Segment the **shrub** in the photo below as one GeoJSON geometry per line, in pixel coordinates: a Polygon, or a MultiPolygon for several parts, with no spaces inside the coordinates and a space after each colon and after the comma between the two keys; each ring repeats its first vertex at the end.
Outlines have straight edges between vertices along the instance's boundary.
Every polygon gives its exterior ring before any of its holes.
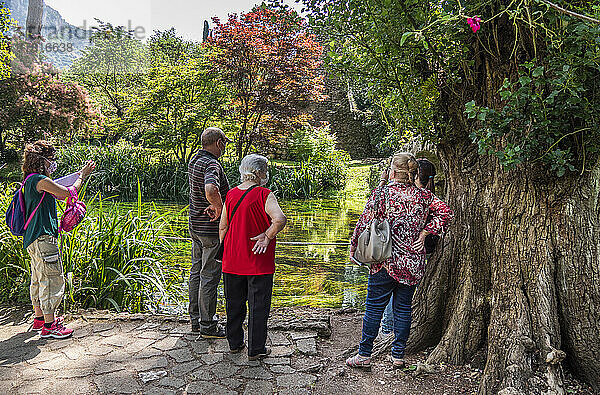
{"type": "Polygon", "coordinates": [[[97,168],[88,186],[88,194],[100,193],[104,197],[114,196],[127,200],[136,200],[138,193],[138,180],[141,186],[141,193],[144,199],[154,199],[170,201],[186,200],[188,195],[187,165],[182,164],[170,155],[160,150],[135,147],[127,143],[121,142],[114,146],[94,146],[78,144],[69,146],[59,150],[59,169],[57,173],[57,177],[71,173],[80,169],[85,161],[91,159],[97,163],[97,168]]]}
{"type": "MultiPolygon", "coordinates": [[[[129,144],[120,143],[115,146],[90,146],[79,144],[63,148],[59,153],[59,169],[57,177],[79,170],[86,160],[91,159],[97,162],[97,168],[87,187],[88,194],[100,193],[104,197],[118,197],[125,200],[135,200],[137,196],[137,185],[139,179],[142,197],[147,200],[179,201],[184,202],[188,200],[189,193],[187,167],[161,150],[136,147],[129,144]]],[[[326,150],[294,166],[272,165],[270,169],[271,181],[267,186],[280,198],[311,198],[343,189],[346,185],[349,157],[344,151],[326,150]]],[[[239,184],[239,161],[226,159],[222,161],[228,180],[232,186],[239,184]]]]}
{"type": "Polygon", "coordinates": [[[337,152],[335,148],[337,141],[336,137],[330,131],[329,126],[317,128],[308,125],[303,128],[296,131],[293,135],[289,144],[290,158],[295,161],[302,162],[310,160],[322,161],[327,159],[330,154],[337,152]]]}

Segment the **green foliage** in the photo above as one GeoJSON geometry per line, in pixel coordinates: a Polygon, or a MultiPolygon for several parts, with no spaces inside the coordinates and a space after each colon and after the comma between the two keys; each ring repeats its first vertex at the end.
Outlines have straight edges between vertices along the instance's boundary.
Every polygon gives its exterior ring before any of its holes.
{"type": "MultiPolygon", "coordinates": [[[[23,248],[23,244],[21,239],[13,236],[3,221],[0,227],[0,302],[5,302],[9,301],[26,303],[29,299],[29,281],[30,277],[29,258],[27,252],[23,248]]],[[[18,186],[17,184],[0,184],[0,213],[5,213],[13,197],[14,192],[18,186]]]]}
{"type": "MultiPolygon", "coordinates": [[[[187,164],[183,164],[172,156],[160,150],[136,147],[124,141],[115,146],[91,146],[80,144],[71,145],[60,150],[58,154],[59,167],[56,173],[56,177],[78,171],[87,160],[92,159],[97,163],[97,167],[87,186],[88,194],[100,193],[104,198],[117,197],[124,200],[133,201],[138,198],[138,179],[140,184],[141,195],[144,200],[158,200],[172,202],[187,202],[189,195],[187,164]]],[[[325,195],[344,188],[347,180],[349,155],[342,151],[334,151],[316,158],[311,158],[294,166],[270,166],[271,182],[267,185],[281,198],[308,198],[325,195]]],[[[232,186],[239,184],[239,162],[235,160],[222,160],[224,169],[232,186]]]]}
{"type": "Polygon", "coordinates": [[[125,142],[121,142],[115,146],[93,146],[78,144],[67,146],[60,150],[58,156],[59,166],[57,176],[66,175],[79,170],[87,160],[94,160],[97,164],[97,168],[88,185],[88,194],[100,193],[104,197],[117,197],[127,200],[135,200],[138,196],[138,179],[141,186],[141,194],[144,199],[155,199],[167,201],[186,201],[188,193],[187,164],[183,164],[172,156],[160,150],[137,147],[125,142]]]}
{"type": "Polygon", "coordinates": [[[279,196],[287,198],[299,198],[320,195],[324,193],[343,189],[346,185],[350,156],[344,151],[336,149],[336,137],[329,130],[329,126],[318,128],[307,125],[305,127],[296,131],[292,137],[289,147],[291,158],[300,162],[300,166],[292,168],[281,167],[272,173],[272,188],[279,196]]]}
{"type": "Polygon", "coordinates": [[[301,163],[297,166],[292,167],[280,166],[274,167],[270,170],[271,180],[268,186],[278,197],[286,199],[300,199],[326,195],[344,189],[346,185],[348,174],[348,164],[349,158],[347,153],[334,152],[328,155],[327,160],[317,161],[309,160],[301,163]]]}
{"type": "Polygon", "coordinates": [[[67,76],[84,86],[101,106],[103,114],[108,118],[107,127],[114,130],[121,130],[126,117],[126,112],[130,105],[135,94],[139,91],[148,67],[148,61],[147,50],[143,43],[136,39],[133,34],[124,27],[98,21],[100,25],[95,30],[90,39],[92,45],[86,47],[81,57],[76,60],[67,72],[67,76]]]}
{"type": "Polygon", "coordinates": [[[472,101],[466,104],[466,114],[471,119],[476,119],[480,125],[471,135],[481,154],[495,154],[505,168],[513,168],[521,163],[542,161],[559,177],[569,172],[584,172],[586,165],[586,155],[596,154],[599,148],[600,126],[598,112],[600,105],[600,45],[597,38],[600,34],[600,27],[572,20],[560,33],[565,39],[556,43],[551,55],[542,60],[535,59],[520,66],[518,77],[515,81],[505,80],[499,92],[503,104],[497,109],[477,105],[472,101]]]}
{"type": "MultiPolygon", "coordinates": [[[[451,144],[472,140],[479,145],[481,153],[494,153],[507,169],[523,163],[544,162],[547,169],[561,176],[571,170],[582,172],[598,150],[599,132],[597,111],[600,94],[599,80],[600,29],[598,25],[553,9],[541,1],[489,1],[485,0],[454,2],[403,0],[382,2],[378,0],[303,0],[309,11],[310,23],[327,44],[328,52],[326,63],[330,69],[367,87],[374,100],[382,104],[390,115],[390,129],[396,134],[418,134],[433,142],[451,144]],[[473,32],[466,19],[475,16],[482,17],[481,30],[473,32]]],[[[592,2],[566,2],[566,8],[598,19],[600,9],[592,2]]]]}
{"type": "Polygon", "coordinates": [[[329,126],[319,128],[315,128],[310,125],[307,125],[300,129],[296,130],[291,139],[289,145],[289,152],[291,160],[300,161],[306,161],[310,159],[316,159],[334,152],[337,141],[335,136],[329,132],[329,126]]]}
{"type": "Polygon", "coordinates": [[[168,36],[169,41],[163,42],[157,38],[151,44],[152,52],[156,54],[155,62],[150,71],[143,90],[129,110],[129,120],[144,130],[142,135],[146,145],[161,148],[172,153],[183,163],[187,163],[200,143],[201,132],[223,111],[223,105],[228,98],[226,90],[212,64],[216,52],[208,47],[199,48],[193,56],[188,53],[179,53],[192,47],[184,41],[172,43],[175,38],[168,36]]]}
{"type": "MultiPolygon", "coordinates": [[[[140,200],[135,208],[125,213],[97,198],[86,200],[88,212],[81,224],[71,232],[62,234],[60,241],[63,263],[67,279],[65,303],[74,307],[111,309],[130,312],[155,311],[160,303],[167,301],[176,296],[176,285],[182,281],[178,269],[170,264],[177,251],[176,247],[160,235],[172,234],[170,227],[171,221],[167,216],[158,214],[156,208],[150,205],[142,205],[140,200]]],[[[7,228],[2,225],[0,235],[0,300],[25,302],[28,298],[27,290],[30,278],[29,256],[23,248],[22,240],[11,235],[7,228]]],[[[5,212],[12,196],[4,191],[0,197],[0,211],[5,212]]]]}
{"type": "Polygon", "coordinates": [[[10,76],[10,62],[12,58],[12,54],[10,50],[10,41],[6,34],[9,30],[14,24],[14,21],[10,17],[10,10],[5,6],[4,2],[0,2],[0,80],[1,80],[10,76]]]}

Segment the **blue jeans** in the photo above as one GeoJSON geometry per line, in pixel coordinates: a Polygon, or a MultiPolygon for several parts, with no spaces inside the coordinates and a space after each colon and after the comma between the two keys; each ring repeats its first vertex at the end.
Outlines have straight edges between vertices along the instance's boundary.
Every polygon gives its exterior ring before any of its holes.
{"type": "Polygon", "coordinates": [[[374,340],[378,334],[379,328],[383,313],[389,301],[393,296],[394,335],[395,333],[395,338],[392,344],[392,356],[396,358],[403,358],[411,324],[411,311],[412,299],[416,286],[407,286],[399,283],[388,274],[386,270],[382,268],[380,271],[369,276],[365,314],[363,320],[363,325],[362,338],[359,349],[359,355],[366,357],[370,357],[372,352],[374,340]]]}
{"type": "MultiPolygon", "coordinates": [[[[392,297],[384,310],[381,326],[381,330],[383,334],[388,334],[393,332],[394,325],[393,306],[393,302],[392,297]]],[[[428,254],[426,257],[426,261],[428,261],[432,254],[428,254]]]]}
{"type": "Polygon", "coordinates": [[[393,332],[394,325],[393,320],[394,322],[393,309],[393,298],[390,298],[390,300],[386,307],[384,311],[382,320],[381,325],[381,330],[383,334],[388,334],[392,332],[393,332]]]}

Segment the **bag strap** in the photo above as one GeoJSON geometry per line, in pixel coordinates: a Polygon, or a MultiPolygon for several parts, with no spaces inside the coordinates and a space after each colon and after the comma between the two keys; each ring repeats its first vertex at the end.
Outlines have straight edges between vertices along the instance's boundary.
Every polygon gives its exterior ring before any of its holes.
{"type": "Polygon", "coordinates": [[[386,212],[385,210],[385,217],[387,218],[389,214],[389,207],[388,200],[389,188],[389,184],[388,186],[387,184],[380,187],[380,191],[376,194],[375,199],[375,204],[374,208],[375,212],[374,215],[374,219],[376,218],[379,211],[380,201],[382,193],[384,195],[386,212]],[[387,194],[385,193],[388,192],[387,194]]]}
{"type": "Polygon", "coordinates": [[[78,195],[77,190],[73,187],[72,186],[67,188],[70,194],[70,197],[67,198],[66,205],[69,206],[71,205],[78,200],[78,195]]]}
{"type": "Polygon", "coordinates": [[[258,185],[254,185],[250,187],[249,187],[241,197],[237,203],[228,219],[228,225],[231,224],[231,220],[232,220],[238,208],[248,193],[253,189],[257,187],[258,187],[258,185]]]}
{"type": "MultiPolygon", "coordinates": [[[[24,226],[24,230],[26,230],[41,204],[46,194],[46,192],[44,192],[38,204],[29,217],[27,221],[24,226]]],[[[40,173],[30,173],[25,179],[21,185],[19,192],[22,196],[23,194],[23,189],[27,180],[31,177],[35,175],[38,175],[40,173]]]]}

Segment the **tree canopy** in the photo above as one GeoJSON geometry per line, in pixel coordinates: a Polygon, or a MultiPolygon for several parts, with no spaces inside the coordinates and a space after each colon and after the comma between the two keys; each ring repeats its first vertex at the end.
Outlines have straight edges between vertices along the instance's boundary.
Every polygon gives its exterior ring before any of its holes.
{"type": "Polygon", "coordinates": [[[600,33],[600,26],[574,15],[578,13],[598,17],[600,9],[589,2],[570,2],[573,13],[566,13],[553,8],[544,0],[533,0],[512,2],[494,1],[388,1],[380,0],[352,1],[306,0],[312,24],[323,38],[328,51],[327,64],[342,75],[367,83],[373,96],[381,98],[401,124],[400,129],[407,129],[425,136],[432,141],[451,139],[468,130],[468,135],[479,147],[482,154],[489,153],[496,155],[504,166],[509,168],[521,163],[542,161],[559,175],[575,171],[584,172],[586,156],[597,153],[600,133],[597,112],[599,101],[600,48],[597,38],[600,33]],[[482,61],[497,62],[500,86],[490,86],[484,98],[470,86],[476,82],[482,61]],[[455,120],[466,126],[458,129],[448,118],[449,99],[462,104],[468,120],[455,120]],[[489,55],[489,60],[483,59],[482,54],[489,55]]]}
{"type": "Polygon", "coordinates": [[[135,100],[129,111],[129,120],[145,127],[143,134],[146,143],[173,152],[180,161],[187,163],[200,144],[201,132],[222,113],[223,105],[228,97],[227,91],[213,64],[217,52],[209,46],[195,45],[176,36],[173,31],[159,32],[150,39],[150,49],[152,53],[152,66],[139,96],[135,100]]]}
{"type": "Polygon", "coordinates": [[[119,131],[126,118],[126,113],[132,101],[133,93],[139,90],[148,67],[147,49],[139,40],[135,39],[133,33],[122,26],[117,26],[99,21],[99,26],[95,30],[90,39],[91,43],[83,52],[83,56],[76,60],[68,71],[68,77],[83,85],[98,102],[102,107],[103,114],[108,118],[107,127],[119,131]]]}
{"type": "Polygon", "coordinates": [[[236,140],[237,153],[240,158],[247,153],[252,145],[259,137],[262,122],[269,116],[281,120],[293,117],[303,112],[310,102],[321,100],[323,88],[322,73],[320,72],[322,48],[313,35],[308,32],[305,21],[292,11],[273,8],[263,5],[246,14],[230,16],[227,22],[222,22],[217,18],[213,19],[216,25],[211,42],[221,53],[215,58],[216,66],[232,91],[233,99],[230,104],[231,113],[240,125],[236,140]]]}

